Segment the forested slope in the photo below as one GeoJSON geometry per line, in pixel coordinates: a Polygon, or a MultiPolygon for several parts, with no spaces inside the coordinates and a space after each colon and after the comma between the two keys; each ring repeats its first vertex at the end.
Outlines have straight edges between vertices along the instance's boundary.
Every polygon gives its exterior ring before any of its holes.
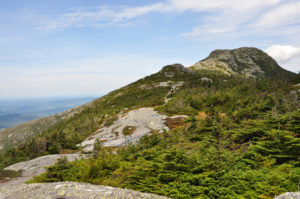
{"type": "Polygon", "coordinates": [[[77,181],[121,187],[178,198],[271,198],[284,192],[291,191],[296,191],[300,177],[300,125],[299,92],[294,92],[295,88],[285,82],[265,79],[259,80],[232,79],[225,81],[217,77],[212,84],[192,81],[172,97],[167,104],[157,107],[158,110],[167,114],[183,114],[190,115],[190,119],[186,120],[185,125],[175,128],[168,132],[161,134],[154,132],[151,136],[146,136],[136,145],[131,145],[118,150],[116,154],[112,153],[112,149],[98,148],[95,157],[90,159],[69,163],[62,160],[57,165],[50,167],[45,175],[35,178],[34,182],[73,181],[77,181]]]}

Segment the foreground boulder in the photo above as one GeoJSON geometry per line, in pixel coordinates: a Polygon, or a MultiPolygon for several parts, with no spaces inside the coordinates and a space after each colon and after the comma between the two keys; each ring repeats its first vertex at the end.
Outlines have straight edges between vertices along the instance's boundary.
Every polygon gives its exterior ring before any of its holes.
{"type": "Polygon", "coordinates": [[[166,197],[134,191],[129,190],[110,187],[109,186],[93,185],[85,183],[65,182],[60,182],[56,183],[52,183],[30,184],[24,184],[16,186],[6,186],[0,188],[0,198],[11,199],[22,199],[26,198],[35,199],[91,199],[97,198],[102,199],[168,199],[166,197]]]}
{"type": "Polygon", "coordinates": [[[286,193],[281,195],[275,198],[276,199],[300,199],[300,192],[288,192],[286,193]]]}

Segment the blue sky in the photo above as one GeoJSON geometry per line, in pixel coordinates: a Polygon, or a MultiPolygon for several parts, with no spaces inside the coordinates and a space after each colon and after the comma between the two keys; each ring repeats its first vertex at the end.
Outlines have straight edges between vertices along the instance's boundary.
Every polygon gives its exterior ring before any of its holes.
{"type": "Polygon", "coordinates": [[[40,0],[0,0],[0,98],[48,97],[61,96],[99,96],[159,70],[164,65],[178,63],[188,66],[204,58],[214,49],[231,49],[244,46],[253,46],[264,50],[279,62],[283,68],[296,72],[300,71],[300,0],[253,0],[249,1],[231,0],[155,0],[151,1],[137,0],[40,0]]]}

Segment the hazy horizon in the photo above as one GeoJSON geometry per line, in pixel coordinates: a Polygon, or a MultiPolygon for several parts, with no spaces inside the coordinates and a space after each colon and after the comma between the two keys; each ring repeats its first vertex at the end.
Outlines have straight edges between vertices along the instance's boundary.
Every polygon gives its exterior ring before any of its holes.
{"type": "Polygon", "coordinates": [[[7,101],[16,100],[14,101],[21,100],[51,100],[68,99],[76,99],[91,98],[95,98],[95,99],[100,97],[104,95],[97,95],[99,96],[93,95],[64,95],[66,96],[60,95],[62,96],[39,96],[29,97],[31,96],[25,97],[17,97],[1,98],[0,101],[7,101]]]}

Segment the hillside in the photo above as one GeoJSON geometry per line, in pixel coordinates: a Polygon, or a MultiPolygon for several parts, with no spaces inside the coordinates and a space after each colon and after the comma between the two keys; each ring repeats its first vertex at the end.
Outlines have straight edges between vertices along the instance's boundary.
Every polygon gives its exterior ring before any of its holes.
{"type": "Polygon", "coordinates": [[[125,188],[177,198],[273,198],[283,192],[296,191],[300,175],[300,87],[296,85],[300,82],[299,76],[283,69],[271,58],[261,51],[253,48],[243,48],[235,50],[214,51],[207,59],[201,61],[189,68],[176,64],[163,67],[161,71],[112,92],[82,107],[78,111],[63,114],[64,119],[44,128],[29,139],[13,148],[5,151],[0,158],[2,167],[21,161],[49,154],[82,152],[94,154],[89,158],[71,162],[61,159],[56,165],[49,167],[46,173],[34,178],[31,182],[77,181],[125,188]],[[217,69],[222,61],[222,70],[217,69]]]}

